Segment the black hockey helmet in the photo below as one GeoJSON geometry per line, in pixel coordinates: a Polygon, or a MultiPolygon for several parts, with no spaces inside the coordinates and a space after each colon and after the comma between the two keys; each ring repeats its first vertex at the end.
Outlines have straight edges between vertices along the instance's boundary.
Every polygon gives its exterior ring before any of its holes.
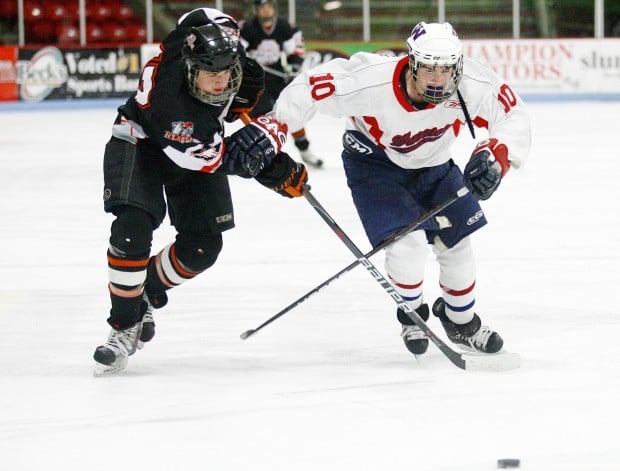
{"type": "Polygon", "coordinates": [[[235,33],[232,29],[213,23],[197,27],[192,27],[189,33],[185,38],[182,53],[190,93],[199,100],[212,105],[224,105],[230,97],[238,92],[242,78],[242,67],[240,61],[241,46],[235,33]],[[219,94],[208,93],[197,87],[195,79],[200,70],[215,73],[229,70],[231,74],[229,85],[225,91],[219,94]]]}
{"type": "Polygon", "coordinates": [[[275,7],[277,7],[277,3],[276,0],[254,0],[253,3],[253,4],[255,8],[261,5],[266,4],[271,4],[275,7]]]}

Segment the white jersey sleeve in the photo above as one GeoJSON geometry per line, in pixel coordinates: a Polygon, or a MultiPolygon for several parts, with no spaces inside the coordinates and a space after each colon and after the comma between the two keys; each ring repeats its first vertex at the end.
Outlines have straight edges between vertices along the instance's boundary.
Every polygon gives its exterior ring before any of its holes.
{"type": "Polygon", "coordinates": [[[363,91],[370,88],[374,84],[390,84],[393,58],[386,62],[388,67],[381,67],[382,60],[374,67],[375,59],[383,57],[365,53],[354,54],[350,59],[335,59],[298,75],[283,91],[274,108],[276,119],[286,122],[290,129],[299,129],[318,112],[335,117],[343,117],[367,114],[371,110],[366,101],[366,97],[363,91]],[[367,73],[361,74],[359,70],[369,66],[367,73]]]}
{"type": "Polygon", "coordinates": [[[471,117],[476,126],[487,128],[491,137],[506,145],[508,149],[508,158],[512,167],[517,168],[521,167],[529,154],[531,140],[530,119],[523,102],[515,90],[492,71],[489,67],[474,60],[465,60],[463,78],[461,82],[460,89],[471,117]]]}

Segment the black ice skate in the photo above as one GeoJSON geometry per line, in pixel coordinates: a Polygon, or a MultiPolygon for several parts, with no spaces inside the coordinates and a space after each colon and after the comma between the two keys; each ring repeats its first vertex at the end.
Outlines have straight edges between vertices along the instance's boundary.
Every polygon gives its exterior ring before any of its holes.
{"type": "Polygon", "coordinates": [[[474,318],[469,322],[465,324],[457,324],[451,321],[447,316],[445,312],[445,303],[443,298],[438,298],[435,302],[432,309],[435,316],[439,317],[448,337],[453,343],[461,345],[467,350],[485,353],[497,353],[503,348],[503,341],[499,334],[486,326],[481,326],[481,321],[478,315],[474,313],[474,318]]]}
{"type": "Polygon", "coordinates": [[[142,327],[137,348],[141,350],[144,346],[144,343],[151,341],[155,334],[155,324],[153,316],[153,310],[164,306],[167,302],[167,296],[165,293],[157,294],[148,294],[145,291],[143,297],[146,307],[142,320],[142,327]]]}
{"type": "MultiPolygon", "coordinates": [[[[409,317],[402,309],[398,308],[397,315],[399,322],[401,322],[402,326],[401,336],[407,349],[414,355],[420,355],[426,353],[428,346],[428,339],[426,335],[409,317]]],[[[414,311],[426,322],[429,318],[429,308],[427,304],[423,304],[414,311]]]]}

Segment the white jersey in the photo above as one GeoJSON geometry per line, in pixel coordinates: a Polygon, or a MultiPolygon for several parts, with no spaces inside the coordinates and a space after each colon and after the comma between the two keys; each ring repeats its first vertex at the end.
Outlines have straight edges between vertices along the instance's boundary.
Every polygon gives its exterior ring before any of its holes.
{"type": "MultiPolygon", "coordinates": [[[[356,53],[349,59],[335,59],[301,74],[283,90],[274,108],[275,117],[288,125],[289,129],[301,129],[317,112],[335,117],[347,117],[346,128],[360,132],[382,149],[391,161],[402,168],[415,169],[440,165],[451,159],[449,148],[460,132],[468,132],[465,115],[457,95],[438,105],[428,104],[425,109],[419,110],[410,103],[400,85],[401,72],[408,64],[408,58],[388,57],[367,53],[356,53]]],[[[473,124],[488,129],[489,135],[507,146],[510,165],[518,169],[526,160],[530,147],[530,120],[522,101],[513,89],[486,66],[473,60],[465,59],[459,89],[473,124]]]]}

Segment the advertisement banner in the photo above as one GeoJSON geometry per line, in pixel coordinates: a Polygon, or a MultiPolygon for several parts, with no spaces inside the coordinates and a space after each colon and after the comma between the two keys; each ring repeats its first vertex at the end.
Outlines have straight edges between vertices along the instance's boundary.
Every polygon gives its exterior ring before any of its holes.
{"type": "Polygon", "coordinates": [[[40,49],[19,49],[16,78],[19,100],[30,102],[38,102],[43,100],[60,99],[127,97],[137,88],[141,66],[139,48],[99,48],[95,49],[71,48],[61,49],[51,46],[40,49]]]}
{"type": "Polygon", "coordinates": [[[602,40],[589,39],[509,40],[463,41],[464,55],[489,65],[521,93],[538,94],[620,94],[620,39],[609,38],[602,40]]]}
{"type": "Polygon", "coordinates": [[[0,101],[13,101],[17,100],[17,86],[16,81],[17,75],[16,68],[16,64],[18,53],[17,47],[11,46],[0,46],[0,101]]]}
{"type": "MultiPolygon", "coordinates": [[[[141,66],[160,51],[160,44],[145,44],[140,48],[59,48],[52,46],[37,49],[8,46],[0,47],[0,101],[20,100],[30,102],[59,99],[127,97],[137,88],[141,66]]],[[[464,55],[487,64],[522,94],[557,96],[620,96],[620,38],[599,39],[463,40],[464,55]]],[[[402,42],[346,43],[314,41],[308,43],[303,69],[307,70],[335,58],[345,58],[356,52],[364,51],[387,55],[405,55],[407,51],[402,42]]]]}

